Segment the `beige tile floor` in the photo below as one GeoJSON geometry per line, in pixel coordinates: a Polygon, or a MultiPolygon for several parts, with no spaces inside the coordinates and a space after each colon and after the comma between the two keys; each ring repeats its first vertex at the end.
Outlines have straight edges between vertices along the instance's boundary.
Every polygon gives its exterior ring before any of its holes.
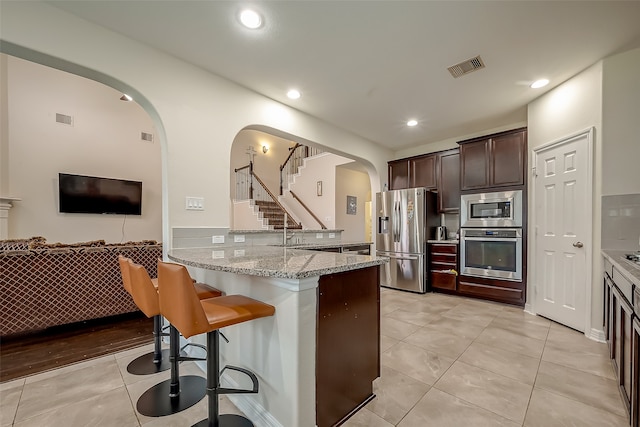
{"type": "MultiPolygon", "coordinates": [[[[559,426],[628,426],[627,417],[607,354],[606,345],[589,340],[582,334],[542,318],[529,315],[518,308],[476,300],[437,294],[418,295],[382,289],[381,348],[381,376],[374,384],[376,398],[344,425],[351,427],[500,426],[552,427],[559,426]]],[[[147,418],[135,412],[135,401],[146,389],[169,375],[164,373],[148,377],[132,376],[125,371],[128,362],[151,348],[147,346],[18,380],[0,384],[0,426],[32,427],[139,426],[151,427],[172,426],[188,426],[206,416],[206,399],[184,412],[169,417],[147,418]]],[[[181,364],[181,374],[203,374],[191,361],[181,364]]],[[[237,412],[236,408],[224,398],[221,412],[237,412]]]]}

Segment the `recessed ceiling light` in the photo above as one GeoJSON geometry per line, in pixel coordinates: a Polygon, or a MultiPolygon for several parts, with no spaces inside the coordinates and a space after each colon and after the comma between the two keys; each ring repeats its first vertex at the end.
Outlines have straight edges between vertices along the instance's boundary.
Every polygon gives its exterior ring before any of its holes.
{"type": "Polygon", "coordinates": [[[541,79],[532,83],[530,87],[536,89],[536,88],[540,88],[546,86],[549,82],[549,80],[545,79],[541,79]]]}
{"type": "Polygon", "coordinates": [[[417,120],[413,119],[412,119],[407,122],[407,126],[408,126],[412,127],[417,125],[418,124],[417,120]]]}
{"type": "Polygon", "coordinates": [[[287,92],[287,94],[288,98],[293,99],[299,99],[301,96],[300,92],[298,90],[292,89],[287,92]]]}
{"type": "Polygon", "coordinates": [[[132,97],[126,94],[123,94],[120,98],[120,100],[128,102],[132,101],[133,99],[132,97]]]}
{"type": "Polygon", "coordinates": [[[258,13],[250,9],[246,9],[241,12],[240,16],[240,20],[242,24],[246,27],[251,29],[255,29],[259,28],[262,24],[262,17],[258,13]]]}

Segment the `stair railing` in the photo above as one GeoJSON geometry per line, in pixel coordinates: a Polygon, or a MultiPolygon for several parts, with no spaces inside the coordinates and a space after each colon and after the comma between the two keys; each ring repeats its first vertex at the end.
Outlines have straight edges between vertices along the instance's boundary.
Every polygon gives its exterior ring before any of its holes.
{"type": "Polygon", "coordinates": [[[290,193],[294,199],[298,201],[303,208],[308,212],[321,227],[321,229],[327,229],[327,228],[320,220],[307,206],[293,191],[290,191],[290,193]]]}
{"type": "Polygon", "coordinates": [[[271,192],[265,184],[253,170],[253,162],[250,162],[248,165],[234,169],[236,176],[236,200],[247,200],[275,202],[278,207],[286,214],[295,227],[299,227],[301,225],[294,220],[292,216],[278,200],[276,196],[271,192]]]}
{"type": "Polygon", "coordinates": [[[305,158],[317,155],[323,153],[324,151],[318,148],[306,146],[298,143],[296,143],[293,147],[289,148],[289,155],[280,167],[280,195],[283,195],[284,187],[284,183],[289,181],[289,177],[298,172],[298,168],[302,165],[305,158]]]}

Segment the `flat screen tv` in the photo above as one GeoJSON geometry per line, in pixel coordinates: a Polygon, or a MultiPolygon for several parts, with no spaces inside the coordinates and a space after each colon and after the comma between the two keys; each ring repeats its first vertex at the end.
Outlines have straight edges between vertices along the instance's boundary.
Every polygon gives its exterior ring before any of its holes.
{"type": "Polygon", "coordinates": [[[132,215],[141,215],[142,189],[142,182],[108,178],[59,173],[59,204],[60,212],[65,213],[117,214],[132,215]]]}

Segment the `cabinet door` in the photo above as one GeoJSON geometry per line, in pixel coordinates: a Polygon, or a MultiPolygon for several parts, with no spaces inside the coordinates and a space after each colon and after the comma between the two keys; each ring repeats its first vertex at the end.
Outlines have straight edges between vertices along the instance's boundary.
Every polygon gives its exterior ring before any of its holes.
{"type": "Polygon", "coordinates": [[[436,155],[429,155],[425,156],[422,156],[415,158],[409,160],[409,171],[411,186],[414,187],[423,187],[432,190],[437,188],[436,171],[436,155]]]}
{"type": "Polygon", "coordinates": [[[526,131],[522,131],[516,133],[504,135],[491,139],[491,146],[490,150],[491,156],[489,183],[493,186],[503,186],[524,185],[524,178],[526,146],[526,131]]]}
{"type": "Polygon", "coordinates": [[[455,291],[457,288],[457,274],[454,272],[458,270],[457,261],[457,245],[447,244],[431,244],[429,252],[429,275],[430,287],[434,289],[442,289],[455,291]]]}
{"type": "Polygon", "coordinates": [[[460,155],[458,149],[442,153],[439,157],[439,168],[438,196],[439,212],[455,213],[459,212],[460,204],[460,155]]]}
{"type": "Polygon", "coordinates": [[[637,318],[634,318],[632,332],[632,353],[631,355],[632,359],[631,378],[631,405],[630,409],[631,427],[640,427],[640,371],[640,323],[637,318]]]}
{"type": "Polygon", "coordinates": [[[389,189],[393,190],[409,188],[409,162],[406,160],[399,160],[388,163],[389,182],[389,189]]]}
{"type": "Polygon", "coordinates": [[[632,363],[632,349],[633,319],[633,308],[625,299],[620,298],[620,317],[621,321],[619,326],[620,332],[620,343],[619,347],[620,353],[619,376],[619,381],[622,393],[624,403],[627,405],[627,409],[629,409],[631,401],[632,363]]]}
{"type": "Polygon", "coordinates": [[[489,177],[490,157],[490,139],[478,141],[460,145],[461,190],[469,190],[490,187],[489,177]]]}

